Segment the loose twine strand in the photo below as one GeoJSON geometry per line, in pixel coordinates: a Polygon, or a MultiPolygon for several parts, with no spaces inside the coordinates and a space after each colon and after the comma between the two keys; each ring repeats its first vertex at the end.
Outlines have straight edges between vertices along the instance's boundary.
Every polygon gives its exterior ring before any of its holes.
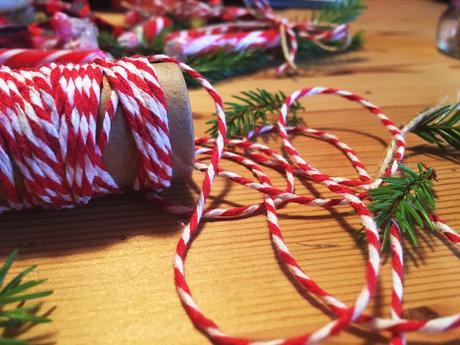
{"type": "MultiPolygon", "coordinates": [[[[52,65],[33,70],[14,70],[0,67],[0,181],[5,200],[2,210],[36,207],[67,207],[88,202],[91,198],[121,191],[104,166],[102,155],[109,139],[111,124],[118,107],[122,107],[138,150],[140,159],[138,175],[133,184],[134,190],[151,190],[145,195],[172,213],[191,216],[175,249],[174,272],[176,289],[185,309],[195,326],[215,344],[315,344],[337,334],[353,322],[372,330],[383,330],[391,332],[390,344],[405,344],[405,332],[443,332],[460,326],[460,314],[429,320],[404,320],[402,303],[404,270],[400,228],[392,223],[390,236],[393,276],[391,320],[363,313],[374,296],[379,275],[381,255],[378,229],[364,200],[368,190],[382,184],[381,177],[373,180],[353,149],[335,136],[324,131],[306,127],[286,127],[289,107],[300,98],[318,95],[334,95],[359,104],[380,120],[394,138],[381,165],[381,176],[395,175],[404,155],[407,133],[426,113],[420,115],[401,130],[377,107],[363,98],[347,91],[320,87],[307,88],[294,92],[282,106],[277,124],[255,128],[246,138],[228,140],[222,99],[212,85],[198,73],[185,64],[164,55],[135,57],[114,61],[97,60],[89,65],[52,65]],[[270,236],[277,254],[296,282],[307,291],[321,300],[336,317],[315,331],[293,338],[259,341],[229,336],[203,313],[194,300],[185,276],[185,262],[188,250],[195,239],[201,220],[248,217],[265,212],[270,236]],[[368,253],[364,285],[353,304],[348,306],[318,284],[306,273],[289,250],[278,221],[277,210],[291,202],[303,205],[327,208],[349,205],[360,219],[366,236],[368,253]],[[173,62],[202,85],[214,101],[217,117],[218,134],[216,139],[196,138],[196,169],[204,172],[204,180],[194,208],[172,204],[157,194],[169,186],[172,174],[171,154],[165,97],[151,62],[173,62]],[[307,136],[328,142],[343,152],[357,172],[358,179],[332,176],[322,172],[303,159],[290,140],[293,135],[307,136]],[[262,203],[226,209],[204,207],[216,175],[261,193],[262,203]],[[324,185],[339,197],[330,199],[316,198],[295,194],[296,179],[304,179],[324,185]],[[111,87],[110,101],[103,115],[99,134],[97,128],[102,80],[105,75],[111,87]],[[282,153],[252,140],[266,133],[277,133],[281,137],[285,158],[282,153]],[[235,162],[251,171],[255,180],[218,168],[221,158],[235,162]],[[286,180],[286,188],[280,189],[274,186],[262,167],[267,167],[282,172],[286,180]],[[210,164],[201,163],[199,156],[210,157],[210,164]],[[17,178],[23,186],[23,191],[19,190],[17,178]]],[[[433,224],[451,242],[460,244],[460,236],[439,218],[432,216],[433,224]]]]}

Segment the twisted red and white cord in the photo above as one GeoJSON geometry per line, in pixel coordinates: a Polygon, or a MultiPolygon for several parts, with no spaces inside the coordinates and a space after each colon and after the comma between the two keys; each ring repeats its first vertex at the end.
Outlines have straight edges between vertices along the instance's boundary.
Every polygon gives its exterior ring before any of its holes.
{"type": "Polygon", "coordinates": [[[142,46],[146,48],[151,47],[157,37],[164,33],[163,32],[171,27],[173,23],[168,17],[164,16],[154,16],[149,18],[145,21],[135,26],[128,31],[124,32],[117,38],[117,42],[124,48],[129,49],[134,49],[138,48],[142,46]]]}
{"type": "Polygon", "coordinates": [[[103,164],[102,154],[109,138],[111,121],[120,105],[130,126],[140,158],[138,176],[133,188],[161,190],[169,187],[172,175],[170,143],[165,99],[153,67],[146,58],[137,57],[113,61],[98,59],[87,65],[51,65],[36,69],[14,70],[0,66],[0,180],[6,203],[2,209],[17,209],[39,206],[48,208],[67,207],[88,202],[92,197],[117,192],[118,187],[103,164]],[[101,87],[104,74],[111,87],[110,103],[103,117],[101,133],[95,132],[99,114],[101,87]],[[24,186],[24,193],[19,193],[15,187],[18,183],[24,186]],[[20,174],[15,174],[16,168],[20,174]]]}
{"type": "Polygon", "coordinates": [[[84,64],[89,63],[98,58],[107,58],[109,54],[100,50],[95,49],[91,50],[84,50],[46,49],[0,49],[0,65],[4,65],[13,68],[34,68],[52,64],[50,63],[65,64],[69,63],[76,64],[84,64]]]}
{"type": "MultiPolygon", "coordinates": [[[[395,222],[390,227],[390,243],[392,259],[392,289],[391,312],[392,319],[399,320],[403,317],[403,293],[404,265],[403,250],[401,240],[401,235],[399,227],[395,222]]],[[[405,335],[396,332],[392,334],[390,345],[404,345],[406,342],[405,335]]]]}
{"type": "MultiPolygon", "coordinates": [[[[205,173],[201,191],[195,207],[189,208],[168,203],[155,193],[148,195],[173,213],[192,214],[177,245],[174,266],[175,283],[180,298],[193,324],[217,344],[314,344],[333,336],[352,323],[358,323],[370,329],[391,331],[393,344],[403,344],[405,331],[440,332],[460,326],[460,314],[429,320],[407,320],[403,318],[403,252],[399,230],[395,225],[391,230],[393,277],[392,319],[383,319],[363,314],[374,293],[380,269],[379,235],[374,221],[364,201],[368,189],[376,187],[382,182],[380,178],[373,180],[354,151],[336,137],[323,131],[307,128],[287,128],[286,121],[289,107],[300,98],[322,94],[339,96],[359,104],[376,116],[392,135],[393,140],[382,164],[382,174],[388,176],[395,173],[404,154],[406,135],[411,124],[400,130],[374,105],[362,98],[347,91],[317,87],[296,91],[285,101],[277,125],[258,128],[250,133],[250,138],[226,140],[226,124],[222,100],[211,84],[187,65],[163,55],[145,58],[137,57],[113,61],[99,60],[87,65],[53,65],[31,70],[12,70],[6,67],[0,68],[0,181],[6,202],[2,209],[20,209],[34,206],[51,207],[70,207],[76,204],[88,202],[92,197],[120,191],[103,164],[102,154],[109,138],[111,122],[118,107],[122,107],[128,121],[140,157],[139,172],[132,189],[148,189],[158,192],[168,187],[171,179],[171,149],[169,139],[165,98],[150,62],[174,62],[204,87],[216,104],[218,134],[216,139],[197,138],[197,155],[210,155],[210,165],[196,161],[196,167],[205,173]],[[202,219],[224,219],[250,216],[261,212],[266,213],[270,235],[277,253],[297,283],[321,300],[338,317],[317,330],[294,338],[261,342],[229,336],[203,313],[195,302],[185,277],[185,259],[202,219]],[[364,285],[352,306],[346,305],[316,283],[300,266],[289,250],[277,219],[277,209],[291,202],[319,207],[351,206],[360,218],[366,234],[369,252],[364,285]],[[289,135],[304,135],[329,142],[345,154],[358,174],[358,179],[330,176],[315,168],[303,158],[292,144],[289,135]],[[204,209],[216,174],[263,194],[261,203],[229,209],[204,209]],[[333,199],[314,198],[295,194],[295,178],[310,180],[324,185],[339,198],[333,199]],[[112,90],[99,135],[96,129],[102,81],[104,75],[109,82],[112,90]],[[278,132],[282,139],[284,152],[288,158],[268,146],[249,140],[268,132],[278,132]],[[221,158],[229,159],[248,168],[256,176],[256,181],[219,168],[221,158]],[[260,166],[265,166],[281,171],[287,180],[284,190],[275,187],[260,166]],[[25,193],[17,191],[16,168],[20,173],[25,193]]],[[[438,218],[432,216],[433,224],[452,242],[459,243],[460,238],[457,233],[438,218]]]]}

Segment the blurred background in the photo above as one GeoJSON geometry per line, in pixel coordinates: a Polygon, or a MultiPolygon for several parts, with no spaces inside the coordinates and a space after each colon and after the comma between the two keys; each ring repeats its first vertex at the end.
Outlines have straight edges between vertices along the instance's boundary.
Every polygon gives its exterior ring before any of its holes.
{"type": "MultiPolygon", "coordinates": [[[[342,1],[343,0],[271,0],[270,3],[273,7],[282,8],[293,7],[318,8],[325,5],[342,1]]],[[[121,0],[90,0],[92,8],[105,9],[111,6],[114,6],[120,8],[121,0]]],[[[127,2],[134,4],[139,4],[143,6],[148,5],[151,0],[128,0],[127,2]]],[[[239,5],[243,5],[243,0],[225,0],[225,4],[239,5]]]]}

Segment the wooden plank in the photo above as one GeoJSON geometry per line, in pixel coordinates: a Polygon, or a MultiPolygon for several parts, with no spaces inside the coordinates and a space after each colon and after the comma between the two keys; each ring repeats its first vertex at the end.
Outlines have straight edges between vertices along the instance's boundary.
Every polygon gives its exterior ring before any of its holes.
{"type": "MultiPolygon", "coordinates": [[[[27,336],[40,338],[40,344],[96,345],[101,344],[206,344],[207,340],[193,327],[181,306],[173,286],[172,257],[183,220],[154,208],[139,195],[129,194],[94,201],[90,205],[73,210],[12,213],[2,215],[0,249],[3,258],[15,247],[23,248],[14,273],[32,263],[41,264],[34,277],[49,277],[46,287],[56,291],[48,300],[46,307],[56,306],[53,323],[35,328],[27,336]]],[[[444,7],[434,1],[369,1],[369,9],[353,28],[366,30],[366,49],[340,58],[310,65],[301,76],[291,79],[276,79],[273,70],[267,70],[245,77],[232,79],[218,84],[218,88],[226,100],[232,94],[260,86],[288,93],[299,88],[318,85],[342,88],[361,94],[382,107],[396,123],[402,124],[420,110],[447,96],[455,100],[460,78],[460,61],[443,56],[436,51],[434,37],[436,21],[444,7]]],[[[229,334],[263,338],[294,336],[315,329],[329,319],[310,305],[289,281],[277,261],[271,246],[263,215],[243,220],[206,223],[189,256],[187,270],[191,287],[200,306],[229,334]]],[[[308,273],[346,302],[351,304],[363,283],[363,264],[366,257],[354,236],[359,228],[358,221],[344,210],[332,215],[327,211],[290,205],[281,211],[281,223],[290,247],[308,273]]],[[[409,314],[425,317],[455,313],[460,309],[459,252],[432,235],[424,235],[419,249],[406,259],[408,263],[405,306],[409,314]]],[[[390,136],[370,114],[343,100],[322,96],[304,101],[308,111],[303,116],[311,127],[328,129],[354,148],[374,175],[390,136]]],[[[420,161],[437,169],[440,182],[437,186],[439,213],[454,228],[460,229],[459,164],[439,157],[437,150],[422,145],[419,139],[411,135],[409,139],[408,165],[413,166],[420,161]]],[[[315,166],[331,174],[352,176],[352,171],[343,156],[328,145],[307,138],[297,138],[294,143],[315,166]]],[[[219,207],[260,202],[260,195],[218,179],[210,203],[219,207]]],[[[194,111],[197,136],[203,134],[212,111],[210,103],[201,90],[192,90],[190,94],[194,111]]],[[[382,316],[388,316],[391,286],[389,264],[385,263],[376,300],[368,310],[382,316]]],[[[387,335],[370,334],[356,329],[352,329],[331,340],[328,344],[387,344],[387,335]]],[[[460,336],[459,330],[443,335],[411,335],[414,344],[449,342],[454,345],[460,336]]],[[[183,190],[168,193],[172,199],[185,200],[195,193],[183,190]]],[[[272,174],[275,183],[281,187],[284,182],[280,176],[272,174]]],[[[199,184],[203,175],[196,172],[193,180],[199,184]]],[[[300,15],[299,11],[289,11],[286,16],[300,15]]],[[[226,164],[230,168],[243,172],[237,166],[226,164]]],[[[299,192],[309,192],[299,186],[299,192]]]]}

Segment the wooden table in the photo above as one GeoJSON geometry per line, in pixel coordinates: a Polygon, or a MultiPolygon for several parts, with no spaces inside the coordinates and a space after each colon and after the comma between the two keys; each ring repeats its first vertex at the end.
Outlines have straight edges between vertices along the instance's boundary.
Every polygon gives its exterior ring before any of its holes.
{"type": "MultiPolygon", "coordinates": [[[[47,301],[45,307],[57,307],[52,314],[53,323],[37,327],[26,335],[37,340],[33,344],[97,345],[206,344],[207,340],[193,327],[181,306],[173,285],[172,258],[183,220],[154,208],[139,195],[131,194],[95,201],[85,207],[61,211],[35,211],[3,215],[0,224],[2,237],[1,252],[3,258],[14,248],[22,248],[21,259],[16,263],[15,272],[34,262],[40,265],[33,277],[49,277],[46,287],[56,291],[47,301]]],[[[436,22],[444,7],[434,1],[369,0],[369,8],[352,28],[366,30],[365,50],[308,66],[302,75],[292,79],[276,79],[273,70],[265,70],[253,75],[221,82],[217,87],[225,99],[238,92],[262,86],[272,91],[281,90],[287,93],[299,88],[318,85],[342,88],[361,94],[380,106],[398,124],[402,124],[420,110],[445,98],[456,99],[460,78],[460,62],[437,53],[434,38],[436,22]]],[[[243,220],[206,223],[188,258],[187,271],[197,302],[225,330],[234,335],[263,338],[294,336],[315,329],[329,319],[309,304],[287,278],[277,261],[268,235],[263,215],[243,220]]],[[[356,244],[357,220],[345,211],[332,213],[314,208],[290,205],[281,211],[281,224],[290,247],[309,274],[347,303],[351,304],[363,283],[363,265],[366,258],[363,248],[356,244]]],[[[437,237],[429,234],[420,234],[421,246],[407,257],[407,270],[405,306],[408,316],[423,318],[451,314],[460,310],[460,279],[459,250],[448,246],[437,237]]],[[[390,137],[377,121],[353,104],[331,97],[321,96],[303,102],[308,111],[302,116],[311,127],[329,129],[355,149],[374,175],[390,137]]],[[[439,156],[439,151],[410,134],[407,162],[411,167],[420,161],[436,168],[440,183],[436,185],[439,213],[453,228],[460,229],[460,169],[458,163],[439,156]]],[[[333,175],[354,176],[344,157],[330,146],[312,139],[296,138],[295,143],[305,157],[316,166],[333,175]]],[[[210,201],[214,207],[261,201],[258,194],[218,179],[210,201]]],[[[201,90],[190,91],[194,111],[197,136],[203,134],[213,109],[201,90]]],[[[376,298],[369,310],[381,316],[389,316],[390,284],[390,265],[386,262],[376,298]]],[[[356,329],[350,330],[331,340],[329,344],[385,344],[387,335],[370,334],[356,329]]],[[[411,335],[414,344],[460,344],[460,331],[454,331],[447,334],[431,336],[411,335]]],[[[171,196],[177,199],[186,199],[185,191],[177,191],[171,196]]],[[[280,176],[274,176],[275,183],[281,186],[283,181],[280,176]]],[[[201,174],[197,173],[193,180],[201,182],[201,174]]]]}

